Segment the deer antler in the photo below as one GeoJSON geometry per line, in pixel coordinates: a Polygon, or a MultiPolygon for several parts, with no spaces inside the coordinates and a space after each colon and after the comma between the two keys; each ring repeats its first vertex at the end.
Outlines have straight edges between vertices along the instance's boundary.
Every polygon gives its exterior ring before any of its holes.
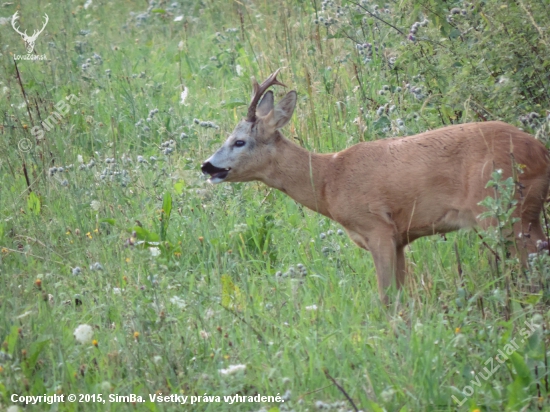
{"type": "Polygon", "coordinates": [[[260,86],[254,77],[253,80],[253,85],[254,91],[253,96],[251,102],[249,106],[246,120],[253,123],[256,119],[256,108],[259,101],[262,96],[270,86],[275,85],[279,85],[285,87],[287,86],[277,80],[276,77],[281,69],[277,69],[274,73],[272,73],[260,86]]]}
{"type": "Polygon", "coordinates": [[[18,11],[16,11],[16,12],[13,16],[11,21],[13,29],[19,34],[25,38],[28,37],[26,30],[24,33],[19,30],[15,25],[16,22],[19,18],[18,11]]]}

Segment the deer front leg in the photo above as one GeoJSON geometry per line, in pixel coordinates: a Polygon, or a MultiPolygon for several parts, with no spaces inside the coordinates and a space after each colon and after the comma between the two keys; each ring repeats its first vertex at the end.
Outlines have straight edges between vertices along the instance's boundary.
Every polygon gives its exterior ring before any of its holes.
{"type": "Polygon", "coordinates": [[[396,271],[398,263],[396,243],[392,231],[388,230],[380,230],[370,234],[367,238],[368,247],[372,254],[376,270],[379,295],[382,302],[388,305],[387,291],[396,280],[396,271]]]}
{"type": "Polygon", "coordinates": [[[376,270],[379,294],[381,301],[387,304],[388,300],[386,295],[387,289],[391,287],[392,282],[396,281],[397,289],[402,286],[404,279],[404,274],[405,268],[403,247],[396,248],[395,233],[393,227],[389,226],[383,226],[369,231],[364,235],[354,230],[347,229],[348,234],[355,243],[366,250],[370,250],[372,254],[376,270]],[[396,270],[398,270],[400,276],[396,279],[396,270]]]}

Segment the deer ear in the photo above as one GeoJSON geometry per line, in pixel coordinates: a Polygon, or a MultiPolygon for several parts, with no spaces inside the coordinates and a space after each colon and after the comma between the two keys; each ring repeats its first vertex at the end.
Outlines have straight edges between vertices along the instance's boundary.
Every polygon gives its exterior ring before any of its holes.
{"type": "Polygon", "coordinates": [[[275,107],[272,112],[269,121],[270,125],[277,129],[281,128],[288,124],[291,118],[294,111],[296,105],[297,97],[296,91],[290,91],[275,107]]]}
{"type": "Polygon", "coordinates": [[[265,116],[273,109],[274,105],[274,100],[273,93],[272,91],[268,91],[262,98],[262,99],[258,106],[257,105],[256,113],[259,117],[263,117],[265,116]]]}

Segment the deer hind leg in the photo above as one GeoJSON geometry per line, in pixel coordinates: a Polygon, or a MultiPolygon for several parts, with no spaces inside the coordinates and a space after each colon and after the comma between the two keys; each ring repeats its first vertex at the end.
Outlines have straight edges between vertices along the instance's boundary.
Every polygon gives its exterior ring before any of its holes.
{"type": "Polygon", "coordinates": [[[402,288],[405,282],[406,272],[405,255],[404,253],[405,245],[401,245],[396,247],[396,285],[398,289],[402,288]]]}
{"type": "Polygon", "coordinates": [[[514,230],[516,238],[516,246],[520,257],[521,263],[525,266],[527,266],[528,255],[532,253],[536,253],[538,249],[538,242],[546,240],[540,220],[538,218],[535,220],[522,219],[521,222],[517,222],[514,226],[514,230]]]}

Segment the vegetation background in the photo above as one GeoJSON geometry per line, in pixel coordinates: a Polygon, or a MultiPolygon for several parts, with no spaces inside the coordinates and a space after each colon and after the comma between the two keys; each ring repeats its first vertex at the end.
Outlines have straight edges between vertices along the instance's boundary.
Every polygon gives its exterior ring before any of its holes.
{"type": "MultiPolygon", "coordinates": [[[[450,124],[501,119],[527,130],[548,145],[550,120],[549,0],[485,1],[388,0],[326,1],[315,0],[151,1],[64,0],[55,2],[28,0],[4,3],[0,9],[0,408],[15,411],[11,394],[137,394],[145,397],[146,403],[71,403],[28,405],[25,410],[169,411],[183,408],[178,404],[149,402],[148,394],[177,394],[202,398],[185,410],[301,411],[326,410],[402,411],[456,411],[550,410],[548,383],[548,263],[545,253],[531,257],[532,269],[525,274],[514,259],[504,255],[499,231],[461,233],[418,240],[407,249],[410,277],[401,303],[386,309],[379,303],[372,259],[339,232],[339,226],[302,207],[283,194],[256,183],[208,185],[200,173],[200,164],[219,146],[244,113],[251,91],[250,76],[262,79],[281,66],[281,81],[299,92],[297,111],[284,135],[311,150],[331,153],[364,141],[412,134],[450,124]],[[36,42],[35,54],[48,56],[45,61],[14,61],[14,55],[25,54],[25,44],[9,23],[18,10],[20,27],[30,33],[41,26],[46,12],[50,21],[36,42]],[[284,397],[284,402],[225,404],[222,396],[258,394],[284,397]],[[519,347],[493,374],[483,369],[514,339],[519,347]],[[522,341],[526,320],[532,329],[522,341]]],[[[513,203],[496,201],[490,209],[506,226],[513,203]]],[[[510,181],[498,190],[515,190],[510,181]]]]}

